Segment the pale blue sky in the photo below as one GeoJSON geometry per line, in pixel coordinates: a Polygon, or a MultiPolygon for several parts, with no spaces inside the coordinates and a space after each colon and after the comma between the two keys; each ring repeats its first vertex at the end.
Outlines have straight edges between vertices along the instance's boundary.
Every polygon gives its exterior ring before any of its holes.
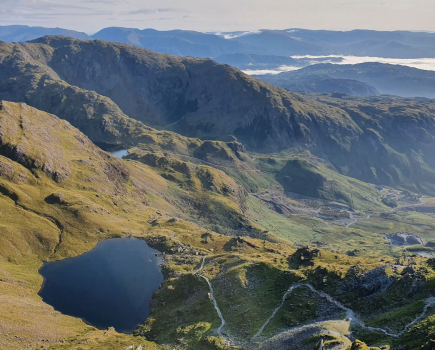
{"type": "Polygon", "coordinates": [[[240,30],[300,28],[341,30],[358,29],[397,30],[418,30],[435,31],[435,0],[212,0],[161,0],[157,1],[141,0],[0,0],[0,25],[21,24],[68,28],[92,33],[102,28],[110,26],[118,26],[140,28],[154,28],[162,30],[173,29],[189,29],[203,31],[229,31],[240,30]]]}

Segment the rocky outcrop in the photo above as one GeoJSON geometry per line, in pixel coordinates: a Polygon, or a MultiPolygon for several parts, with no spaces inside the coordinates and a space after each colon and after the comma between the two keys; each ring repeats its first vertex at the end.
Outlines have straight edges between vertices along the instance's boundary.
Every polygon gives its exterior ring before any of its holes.
{"type": "Polygon", "coordinates": [[[350,340],[346,337],[334,331],[328,330],[324,328],[324,324],[321,322],[311,324],[284,331],[259,344],[258,350],[274,349],[279,350],[321,350],[330,349],[339,350],[348,348],[351,344],[350,340]],[[314,343],[307,340],[314,339],[321,339],[318,343],[314,343]]]}
{"type": "Polygon", "coordinates": [[[348,272],[342,284],[337,291],[337,294],[343,294],[349,292],[357,291],[360,297],[364,297],[378,293],[386,290],[389,286],[391,286],[395,279],[391,276],[388,276],[385,271],[387,267],[383,266],[366,272],[360,271],[359,266],[353,266],[348,272]]]}
{"type": "Polygon", "coordinates": [[[358,340],[355,340],[352,344],[350,350],[369,350],[368,346],[365,343],[358,340]]]}
{"type": "Polygon", "coordinates": [[[45,201],[50,204],[63,204],[65,199],[65,197],[64,193],[53,193],[45,198],[45,201]]]}
{"type": "Polygon", "coordinates": [[[259,248],[260,247],[255,244],[250,242],[246,239],[242,237],[238,236],[240,237],[235,237],[231,239],[224,245],[224,249],[231,252],[231,251],[240,249],[241,248],[250,248],[258,250],[259,248]]]}
{"type": "Polygon", "coordinates": [[[303,248],[300,248],[293,254],[292,259],[293,259],[299,263],[304,264],[308,264],[312,263],[313,260],[318,257],[321,256],[321,252],[319,249],[315,248],[305,247],[301,247],[303,248]]]}
{"type": "Polygon", "coordinates": [[[422,238],[415,234],[404,232],[399,232],[390,235],[386,235],[386,237],[393,245],[398,246],[420,245],[423,245],[427,243],[422,239],[422,238]]]}

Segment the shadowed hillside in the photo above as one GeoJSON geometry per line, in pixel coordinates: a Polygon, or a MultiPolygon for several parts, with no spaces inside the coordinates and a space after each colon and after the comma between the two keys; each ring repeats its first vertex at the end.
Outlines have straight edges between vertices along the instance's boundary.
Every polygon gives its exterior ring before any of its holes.
{"type": "MultiPolygon", "coordinates": [[[[369,182],[392,185],[397,184],[422,191],[432,191],[431,186],[425,183],[431,176],[434,159],[430,149],[434,131],[433,103],[429,101],[409,107],[407,100],[395,99],[393,114],[390,109],[378,108],[375,99],[368,118],[362,117],[366,112],[344,108],[338,103],[322,103],[314,99],[308,99],[254,79],[229,66],[219,64],[211,60],[175,57],[125,45],[94,41],[83,41],[62,37],[46,37],[33,43],[15,44],[0,43],[0,98],[23,102],[65,118],[100,144],[132,145],[152,139],[172,138],[171,134],[160,134],[139,122],[178,132],[187,136],[228,141],[239,140],[251,151],[272,152],[304,149],[332,164],[342,173],[369,182]],[[399,134],[393,129],[401,123],[412,126],[407,132],[399,134]],[[414,171],[412,166],[417,158],[422,170],[414,171]],[[422,129],[426,136],[421,138],[422,129]]],[[[173,148],[183,147],[190,142],[174,136],[173,148]]]]}

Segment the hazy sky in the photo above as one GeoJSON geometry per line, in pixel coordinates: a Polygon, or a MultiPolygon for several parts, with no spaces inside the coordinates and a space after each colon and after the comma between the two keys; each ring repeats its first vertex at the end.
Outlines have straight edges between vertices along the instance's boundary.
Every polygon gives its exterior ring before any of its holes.
{"type": "Polygon", "coordinates": [[[109,26],[118,26],[139,28],[174,29],[188,29],[204,31],[228,31],[241,30],[299,28],[343,30],[358,29],[397,30],[416,30],[435,31],[435,0],[429,0],[183,0],[161,0],[157,1],[143,0],[0,0],[0,25],[21,24],[68,28],[92,33],[109,26]]]}

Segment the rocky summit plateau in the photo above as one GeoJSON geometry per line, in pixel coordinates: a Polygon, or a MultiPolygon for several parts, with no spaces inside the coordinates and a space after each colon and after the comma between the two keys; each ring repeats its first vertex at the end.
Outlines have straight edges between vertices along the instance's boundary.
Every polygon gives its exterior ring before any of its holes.
{"type": "Polygon", "coordinates": [[[409,32],[323,32],[302,30],[210,33],[109,28],[92,36],[78,31],[5,25],[0,32],[0,108],[0,350],[42,349],[53,350],[275,350],[432,350],[435,343],[435,104],[430,95],[432,72],[381,63],[343,65],[336,54],[362,54],[367,51],[381,54],[389,48],[403,59],[433,53],[433,35],[409,32]],[[227,63],[249,67],[253,61],[258,69],[267,64],[298,64],[297,71],[251,76],[227,63]],[[335,63],[309,64],[309,55],[335,56],[335,63]]]}

